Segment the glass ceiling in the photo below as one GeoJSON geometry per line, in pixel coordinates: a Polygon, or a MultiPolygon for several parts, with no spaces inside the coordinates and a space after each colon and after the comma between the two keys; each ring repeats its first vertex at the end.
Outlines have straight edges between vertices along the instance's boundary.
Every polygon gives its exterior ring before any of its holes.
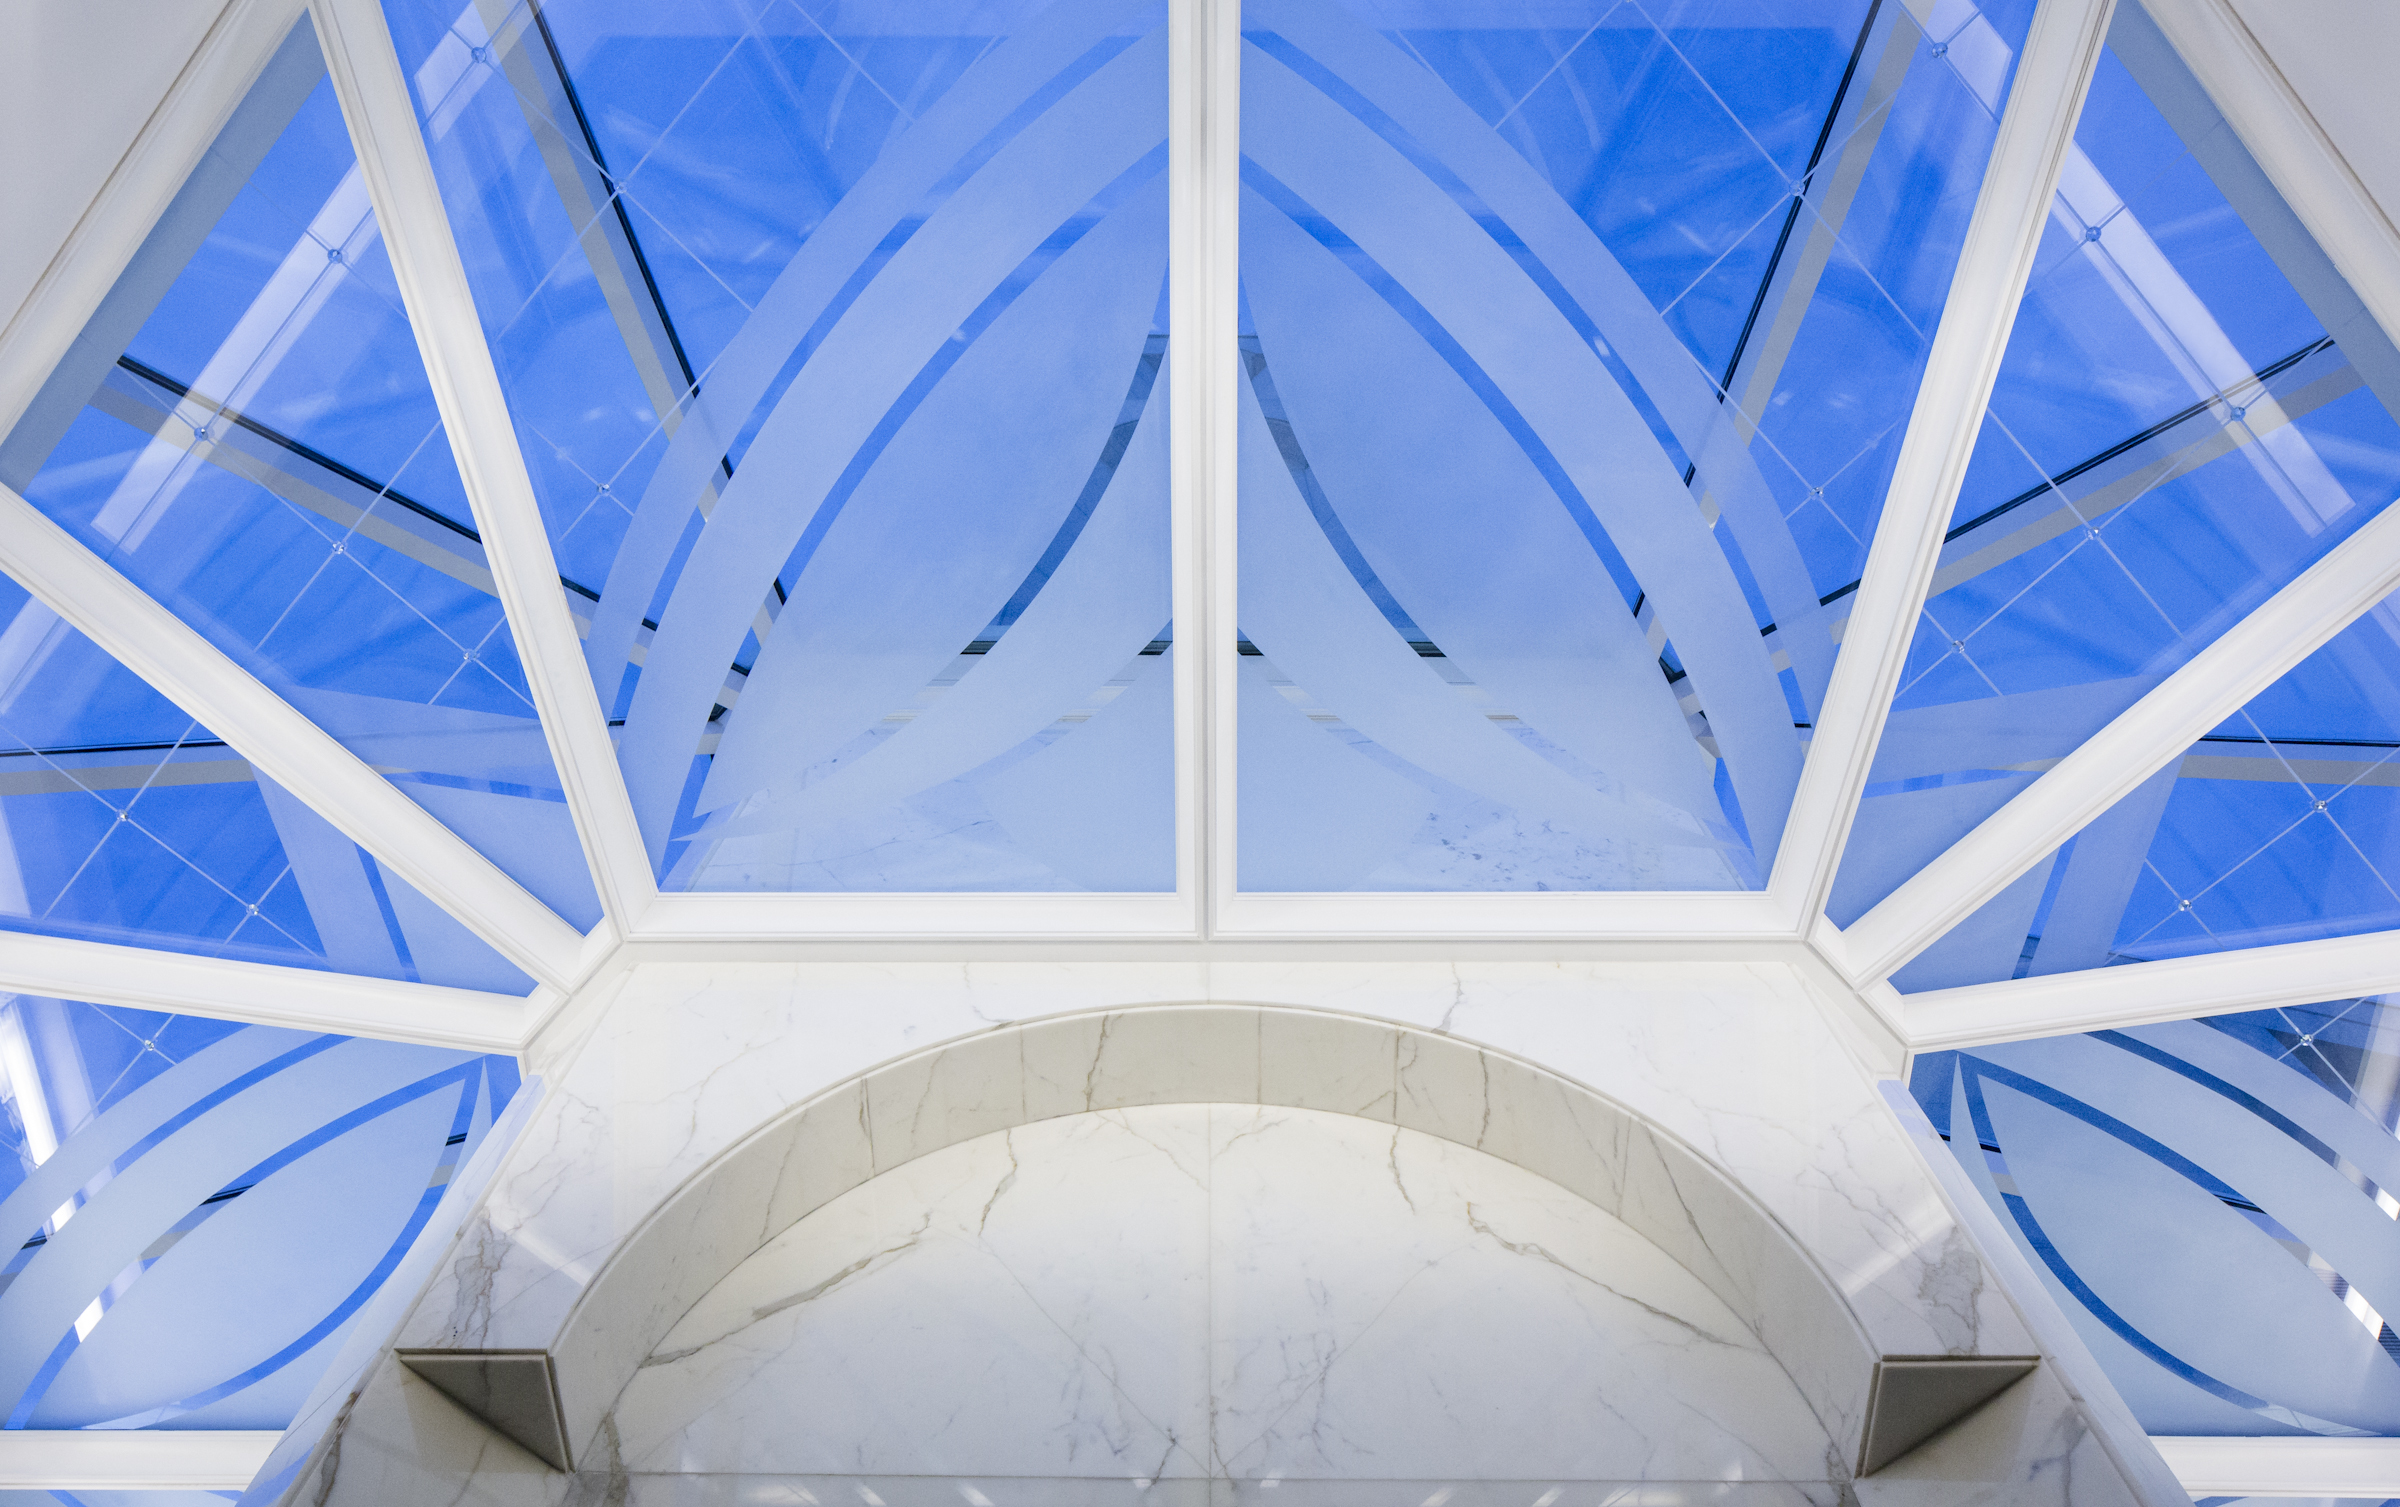
{"type": "MultiPolygon", "coordinates": [[[[2400,355],[2338,276],[2141,10],[2121,7],[2092,91],[1829,909],[1845,925],[2376,514],[2400,489],[2400,355]]],[[[2335,838],[2350,869],[2385,867],[2370,797],[2348,797],[2382,755],[2344,740],[2377,737],[2394,712],[2389,608],[2368,618],[2203,742],[2207,745],[2046,860],[1898,976],[1902,988],[1925,988],[2389,925],[2400,905],[2356,893],[2361,875],[2326,876],[2299,849],[2329,821],[2279,848],[2283,895],[2260,868],[2229,890],[2224,881],[2280,832],[2276,782],[2303,787],[2273,750],[2328,743],[2352,778],[2316,772],[2342,790],[2358,844],[2335,838]],[[2209,921],[2161,914],[2210,890],[2209,921]],[[2229,758],[2246,741],[2260,758],[2229,758]]]]}
{"type": "MultiPolygon", "coordinates": [[[[2028,0],[1252,0],[1243,15],[1235,558],[1236,883],[1250,894],[1760,889],[1775,858],[2029,22],[2028,0]]],[[[1164,0],[709,0],[385,1],[447,213],[650,861],[670,891],[1166,893],[1176,886],[1176,777],[1204,756],[1172,619],[1205,571],[1171,502],[1167,30],[1164,0]]],[[[2118,11],[1913,641],[1829,908],[1846,926],[2362,526],[2400,489],[2400,356],[2152,25],[2135,4],[2118,11]]],[[[1,481],[579,930],[601,903],[314,34],[300,24],[0,450],[1,481]]],[[[517,1083],[508,1059],[13,996],[0,1011],[18,1245],[0,1285],[9,1427],[278,1427],[517,1083]],[[105,1199],[142,1239],[83,1248],[75,1212],[105,1199]]],[[[2385,1005],[2327,1006],[1922,1057],[1914,1087],[2030,1252],[2146,1422],[2172,1432],[2400,1432],[2400,1351],[2370,1283],[2400,1212],[2385,1005]],[[2164,1261],[2122,1215],[2134,1206],[2190,1238],[2164,1261]]],[[[534,980],[13,580],[0,582],[0,928],[525,996],[534,980]]],[[[1911,991],[2400,927],[2400,850],[2385,838],[2400,739],[2400,615],[2386,602],[2349,627],[1898,973],[1911,991]]]]}
{"type": "Polygon", "coordinates": [[[0,1391],[10,1429],[282,1429],[299,1408],[358,1314],[430,1218],[445,1187],[519,1086],[514,1059],[12,995],[0,1003],[0,1087],[8,1098],[0,1181],[0,1246],[15,1253],[0,1272],[0,1391]]]}
{"type": "Polygon", "coordinates": [[[2145,1428],[2153,1434],[2359,1435],[2400,1433],[2400,1334],[2382,1316],[2400,1309],[2392,1228],[2400,1195],[2400,1001],[2375,997],[1920,1055],[1910,1084],[1917,1099],[2145,1428]]]}

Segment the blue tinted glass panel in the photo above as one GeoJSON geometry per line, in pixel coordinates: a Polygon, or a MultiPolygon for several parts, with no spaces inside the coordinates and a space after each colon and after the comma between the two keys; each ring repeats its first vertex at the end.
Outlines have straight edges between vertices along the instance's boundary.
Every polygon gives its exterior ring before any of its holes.
{"type": "Polygon", "coordinates": [[[2400,358],[2136,5],[2119,8],[1911,653],[1830,910],[1849,921],[2379,511],[2400,488],[2400,358]]]}
{"type": "Polygon", "coordinates": [[[1867,0],[1640,5],[1258,0],[1246,7],[1243,64],[1240,885],[1247,890],[1754,888],[1771,860],[1983,164],[2027,6],[1935,6],[1930,35],[1904,6],[1867,0]]]}
{"type": "Polygon", "coordinates": [[[10,582],[0,581],[0,927],[515,993],[531,990],[529,978],[217,738],[10,582]]]}
{"type": "Polygon", "coordinates": [[[482,316],[612,721],[636,811],[664,884],[674,889],[1157,890],[1173,887],[1165,350],[1165,36],[1157,0],[1024,0],[957,6],[553,3],[487,31],[480,6],[387,0],[482,316]]]}
{"type": "Polygon", "coordinates": [[[0,459],[1,477],[577,925],[596,922],[599,906],[340,115],[304,23],[148,243],[0,459]]]}
{"type": "Polygon", "coordinates": [[[1910,1088],[2018,1247],[2150,1434],[2328,1436],[2400,1433],[2400,1336],[2383,1316],[2400,1308],[2392,1277],[2400,1251],[2399,1012],[2380,997],[1920,1055],[1910,1088]]]}
{"type": "Polygon", "coordinates": [[[0,1273],[0,1400],[11,1428],[285,1428],[362,1310],[427,1221],[455,1171],[479,1146],[519,1084],[513,1059],[29,997],[0,996],[0,1080],[10,1111],[0,1163],[0,1246],[11,1253],[0,1273]]]}
{"type": "Polygon", "coordinates": [[[1909,965],[1894,979],[1903,989],[1921,989],[2400,928],[2400,657],[2400,610],[2388,599],[2320,649],[1909,965]]]}

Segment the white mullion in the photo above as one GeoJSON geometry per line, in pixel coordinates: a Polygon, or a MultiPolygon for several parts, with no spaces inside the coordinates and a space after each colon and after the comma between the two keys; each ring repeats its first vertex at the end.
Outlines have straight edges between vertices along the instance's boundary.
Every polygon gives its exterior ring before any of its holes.
{"type": "Polygon", "coordinates": [[[1831,888],[1968,466],[2110,21],[2115,0],[2041,0],[2029,29],[1859,587],[1770,881],[1770,890],[1801,930],[1811,927],[1831,888]]]}
{"type": "Polygon", "coordinates": [[[243,1490],[262,1467],[282,1434],[274,1431],[120,1429],[107,1431],[63,1430],[0,1430],[0,1490],[56,1492],[210,1492],[243,1490]]]}
{"type": "Polygon", "coordinates": [[[2199,738],[2238,710],[2400,585],[2400,505],[2375,517],[1860,917],[1843,935],[1858,979],[1885,979],[2149,777],[2178,760],[2199,738]]]}
{"type": "Polygon", "coordinates": [[[258,772],[277,782],[540,983],[566,986],[579,974],[583,936],[397,787],[10,488],[0,485],[0,567],[66,622],[241,754],[258,772]]]}
{"type": "Polygon", "coordinates": [[[573,621],[561,591],[553,552],[419,126],[404,73],[377,0],[313,0],[310,7],[391,264],[485,549],[574,822],[608,918],[621,936],[657,895],[655,880],[573,621]]]}
{"type": "Polygon", "coordinates": [[[1902,995],[1901,1012],[1911,1047],[1920,1052],[2360,997],[2400,988],[2400,932],[2381,932],[2062,973],[1902,995]]]}
{"type": "Polygon", "coordinates": [[[2152,1442],[2190,1496],[2244,1496],[2387,1499],[2400,1493],[2400,1439],[2385,1437],[2336,1437],[2154,1436],[2152,1442]]]}
{"type": "Polygon", "coordinates": [[[79,1000],[94,1004],[489,1052],[518,1051],[534,1017],[526,999],[485,992],[20,932],[0,932],[0,992],[79,1000]]]}
{"type": "Polygon", "coordinates": [[[1235,527],[1238,415],[1239,0],[1170,0],[1170,171],[1175,175],[1171,360],[1176,568],[1179,888],[1192,899],[1201,930],[1212,929],[1234,888],[1235,527]]]}

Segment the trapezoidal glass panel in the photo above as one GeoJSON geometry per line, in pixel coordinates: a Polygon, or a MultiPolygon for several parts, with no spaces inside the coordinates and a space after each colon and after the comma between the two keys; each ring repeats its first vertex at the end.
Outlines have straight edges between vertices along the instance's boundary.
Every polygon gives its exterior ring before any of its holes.
{"type": "Polygon", "coordinates": [[[1912,1068],[1911,1091],[2146,1431],[2159,1435],[2387,1435],[2400,1433],[2400,1334],[2383,1317],[2400,1305],[2400,1140],[2394,1136],[2400,1078],[2400,1012],[2378,997],[1922,1054],[1912,1068]]]}
{"type": "Polygon", "coordinates": [[[10,1105],[0,1191],[0,1403],[10,1429],[284,1429],[365,1308],[430,1218],[454,1172],[473,1154],[520,1083],[513,1058],[21,996],[0,996],[0,1085],[10,1105]]]}
{"type": "Polygon", "coordinates": [[[1162,0],[1008,0],[917,7],[833,0],[652,6],[620,0],[554,0],[539,7],[386,0],[447,202],[653,861],[668,889],[1152,891],[1174,887],[1165,352],[1165,8],[1162,0]]]}
{"type": "Polygon", "coordinates": [[[2400,630],[2400,599],[2387,598],[1974,913],[1894,977],[1900,988],[1918,990],[2400,928],[2400,630]]]}
{"type": "Polygon", "coordinates": [[[2028,7],[1883,2],[1251,0],[1243,16],[1239,885],[1246,891],[1728,889],[1759,886],[1775,850],[1987,152],[2028,7]]]}
{"type": "Polygon", "coordinates": [[[211,733],[8,580],[0,577],[0,927],[219,956],[524,994],[533,980],[211,733]]]}
{"type": "Polygon", "coordinates": [[[2118,8],[1860,811],[1828,911],[1844,926],[2380,511],[2400,490],[2400,357],[2137,4],[2118,8]]]}
{"type": "Polygon", "coordinates": [[[539,899],[581,928],[597,922],[598,902],[339,110],[309,23],[300,22],[0,451],[0,477],[490,858],[539,899]]]}

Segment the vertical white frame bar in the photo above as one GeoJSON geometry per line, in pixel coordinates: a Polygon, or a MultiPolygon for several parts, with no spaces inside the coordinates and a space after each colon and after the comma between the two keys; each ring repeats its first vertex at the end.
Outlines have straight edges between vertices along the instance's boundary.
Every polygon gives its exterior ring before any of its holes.
{"type": "Polygon", "coordinates": [[[1238,469],[1238,317],[1240,58],[1240,0],[1170,0],[1170,120],[1172,332],[1170,337],[1177,694],[1178,888],[1192,899],[1196,928],[1210,935],[1233,890],[1235,875],[1236,512],[1238,469]]]}

